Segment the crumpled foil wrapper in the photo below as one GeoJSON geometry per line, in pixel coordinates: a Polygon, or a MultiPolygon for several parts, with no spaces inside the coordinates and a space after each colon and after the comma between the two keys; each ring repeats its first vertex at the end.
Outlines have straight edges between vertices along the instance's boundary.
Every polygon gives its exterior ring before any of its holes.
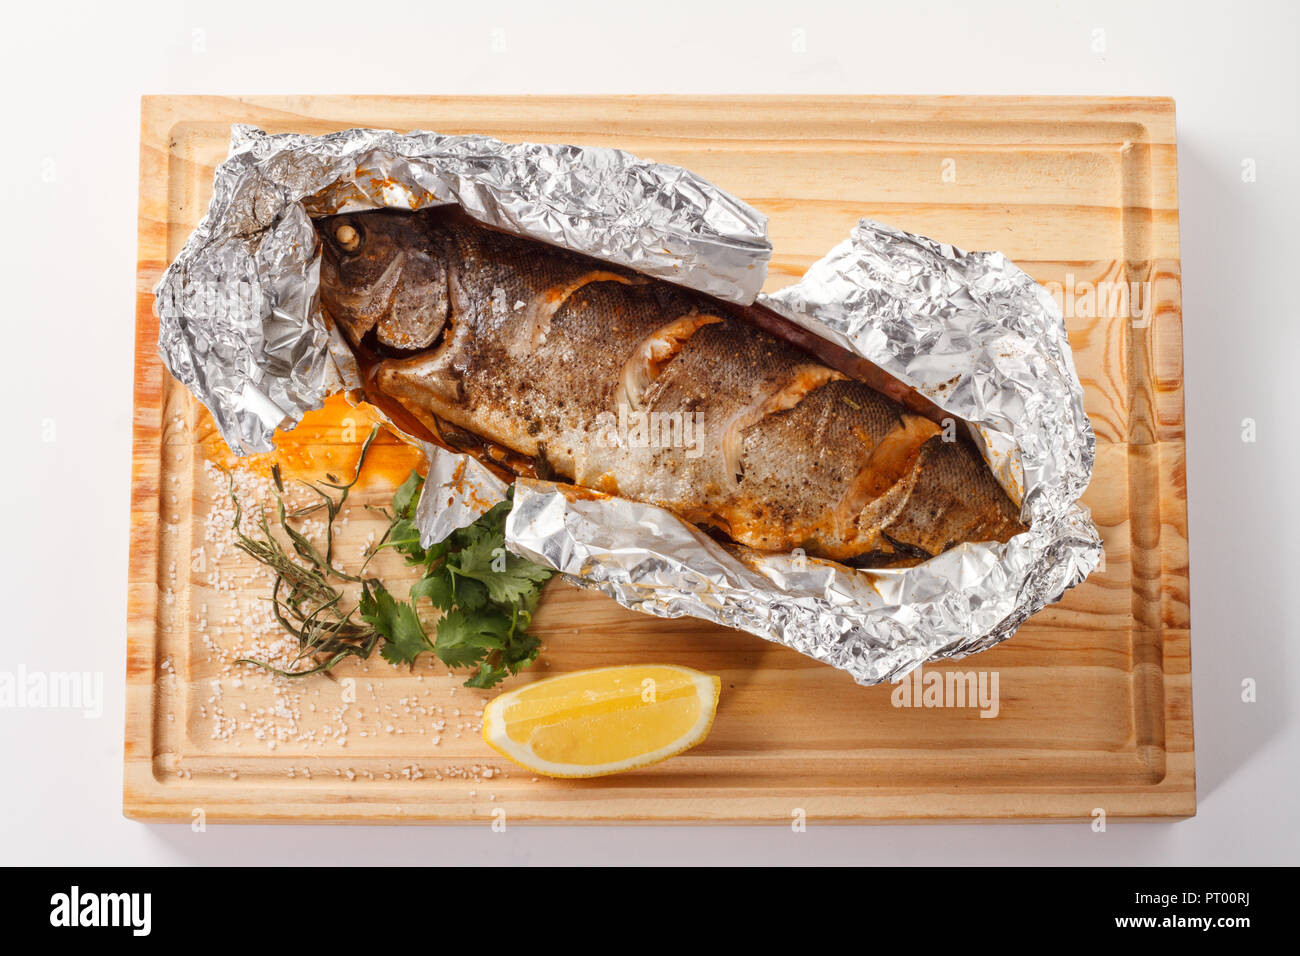
{"type": "MultiPolygon", "coordinates": [[[[161,353],[170,370],[208,406],[230,447],[241,454],[271,449],[274,429],[291,427],[330,393],[358,383],[352,353],[320,314],[313,216],[385,206],[408,208],[454,202],[485,223],[595,256],[744,305],[758,300],[797,324],[873,362],[972,428],[972,437],[1031,527],[1007,543],[965,544],[913,568],[864,571],[804,556],[766,553],[718,542],[664,509],[544,481],[519,479],[506,529],[508,547],[630,607],[664,617],[694,616],[744,630],[845,670],[862,685],[896,679],[929,659],[961,657],[1003,641],[1027,618],[1086,577],[1100,561],[1101,542],[1080,497],[1090,481],[1095,445],[1060,313],[1046,291],[999,253],[968,252],[866,220],[793,286],[759,297],[770,252],[764,216],[686,170],[643,161],[618,150],[498,142],[484,137],[357,129],[316,137],[235,127],[230,157],[217,169],[212,206],[156,289],[161,353]]],[[[424,444],[431,464],[416,516],[426,546],[472,521],[504,496],[506,484],[473,458],[424,444]]]]}

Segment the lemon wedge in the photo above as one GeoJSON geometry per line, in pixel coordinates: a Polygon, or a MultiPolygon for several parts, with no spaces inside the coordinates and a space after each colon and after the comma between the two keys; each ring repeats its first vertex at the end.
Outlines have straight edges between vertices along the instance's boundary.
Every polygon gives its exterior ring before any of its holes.
{"type": "Polygon", "coordinates": [[[599,776],[644,767],[683,752],[706,738],[715,716],[721,679],[675,665],[630,665],[585,670],[544,679],[494,698],[484,710],[482,734],[486,742],[503,756],[541,775],[569,778],[599,776]]]}

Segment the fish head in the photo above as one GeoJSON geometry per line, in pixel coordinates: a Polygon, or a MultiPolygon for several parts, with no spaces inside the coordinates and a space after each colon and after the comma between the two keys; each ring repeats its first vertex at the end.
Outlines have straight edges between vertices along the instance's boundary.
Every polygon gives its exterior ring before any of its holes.
{"type": "Polygon", "coordinates": [[[380,210],[361,213],[336,215],[316,220],[315,224],[321,247],[320,292],[322,306],[332,320],[339,325],[355,345],[373,329],[381,344],[401,350],[423,349],[433,344],[448,322],[450,301],[447,264],[436,234],[420,214],[393,210],[380,210]]]}

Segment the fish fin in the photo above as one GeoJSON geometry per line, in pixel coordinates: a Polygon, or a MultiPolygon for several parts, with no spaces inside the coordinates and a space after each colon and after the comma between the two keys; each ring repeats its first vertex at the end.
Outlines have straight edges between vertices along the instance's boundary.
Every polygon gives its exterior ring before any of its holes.
{"type": "Polygon", "coordinates": [[[598,282],[615,282],[626,285],[640,285],[646,283],[646,279],[603,270],[592,270],[561,286],[548,289],[533,297],[525,306],[513,339],[514,350],[521,354],[531,353],[544,344],[549,333],[553,317],[574,294],[587,285],[598,282]]]}
{"type": "Polygon", "coordinates": [[[940,432],[939,426],[927,418],[906,413],[900,416],[900,422],[875,444],[866,461],[851,481],[848,489],[837,508],[841,521],[848,523],[872,501],[882,496],[915,468],[922,446],[940,432]]]}
{"type": "Polygon", "coordinates": [[[692,313],[677,318],[661,326],[639,342],[623,366],[615,392],[615,409],[624,404],[632,411],[638,411],[643,407],[647,393],[662,372],[663,368],[676,357],[695,332],[707,325],[722,323],[724,319],[716,315],[692,313]]]}
{"type": "Polygon", "coordinates": [[[743,479],[743,433],[767,416],[792,409],[811,392],[830,382],[848,378],[843,373],[822,365],[808,364],[799,366],[794,370],[792,379],[779,388],[747,406],[728,420],[724,426],[719,441],[724,470],[734,484],[743,479]]]}

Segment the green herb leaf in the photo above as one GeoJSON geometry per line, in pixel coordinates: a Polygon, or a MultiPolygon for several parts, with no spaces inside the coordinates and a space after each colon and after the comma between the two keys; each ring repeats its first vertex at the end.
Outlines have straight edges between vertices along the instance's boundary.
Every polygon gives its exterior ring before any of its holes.
{"type": "Polygon", "coordinates": [[[428,598],[436,609],[444,611],[450,610],[455,601],[454,592],[454,580],[450,569],[441,568],[430,573],[412,586],[409,593],[410,599],[413,604],[421,597],[428,598]]]}
{"type": "Polygon", "coordinates": [[[434,649],[438,657],[450,667],[470,666],[482,660],[492,651],[505,649],[511,626],[511,617],[497,613],[470,613],[456,608],[446,613],[438,623],[434,649]]]}
{"type": "Polygon", "coordinates": [[[391,548],[406,556],[407,564],[426,564],[429,560],[429,554],[420,546],[420,535],[412,518],[400,517],[394,520],[390,527],[389,534],[382,546],[391,548]]]}
{"type": "Polygon", "coordinates": [[[381,583],[374,581],[364,586],[360,607],[360,615],[385,641],[379,653],[392,664],[413,664],[420,653],[432,649],[413,606],[396,601],[381,583]]]}
{"type": "Polygon", "coordinates": [[[455,579],[454,595],[456,604],[464,610],[476,611],[487,607],[490,601],[487,587],[481,582],[472,578],[460,577],[455,579]]]}
{"type": "Polygon", "coordinates": [[[423,483],[423,478],[413,469],[400,487],[394,492],[393,503],[394,512],[398,517],[410,519],[414,517],[416,506],[423,483]]]}
{"type": "Polygon", "coordinates": [[[475,524],[466,529],[466,542],[460,551],[448,558],[448,564],[458,576],[472,578],[482,583],[487,589],[489,599],[494,602],[508,605],[518,601],[552,576],[553,572],[550,568],[535,564],[506,550],[504,546],[504,532],[497,536],[492,530],[475,524]]]}
{"type": "Polygon", "coordinates": [[[501,682],[504,678],[513,672],[504,667],[485,662],[481,663],[476,673],[464,682],[464,686],[485,689],[490,688],[501,682]]]}
{"type": "Polygon", "coordinates": [[[540,639],[526,633],[520,632],[515,634],[502,656],[502,661],[512,675],[517,673],[522,669],[535,661],[538,655],[541,644],[540,639]]]}

